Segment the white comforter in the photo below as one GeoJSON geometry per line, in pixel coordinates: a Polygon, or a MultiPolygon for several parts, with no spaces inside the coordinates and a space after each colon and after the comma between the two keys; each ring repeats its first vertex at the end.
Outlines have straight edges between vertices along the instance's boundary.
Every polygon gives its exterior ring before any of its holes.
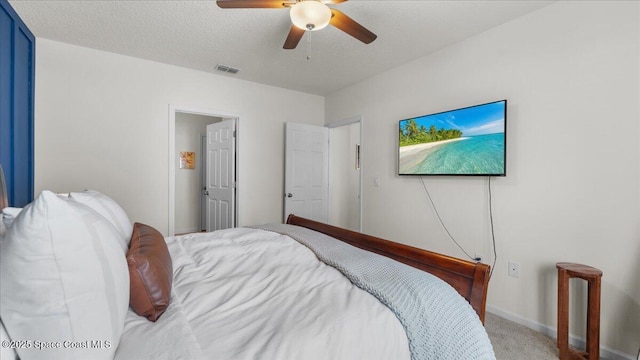
{"type": "Polygon", "coordinates": [[[196,234],[167,238],[174,269],[174,296],[171,306],[156,323],[152,323],[130,311],[116,356],[117,360],[132,359],[336,359],[409,359],[410,355],[405,330],[393,313],[370,294],[354,286],[341,273],[319,261],[310,250],[289,237],[261,230],[238,228],[203,234],[196,234]]]}

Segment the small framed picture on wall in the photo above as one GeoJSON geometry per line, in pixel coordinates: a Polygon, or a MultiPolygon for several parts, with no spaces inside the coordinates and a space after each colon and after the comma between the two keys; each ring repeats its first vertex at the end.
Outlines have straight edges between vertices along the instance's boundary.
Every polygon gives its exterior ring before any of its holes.
{"type": "Polygon", "coordinates": [[[186,152],[180,152],[180,156],[179,167],[181,169],[195,169],[195,152],[188,152],[184,151],[186,152]]]}

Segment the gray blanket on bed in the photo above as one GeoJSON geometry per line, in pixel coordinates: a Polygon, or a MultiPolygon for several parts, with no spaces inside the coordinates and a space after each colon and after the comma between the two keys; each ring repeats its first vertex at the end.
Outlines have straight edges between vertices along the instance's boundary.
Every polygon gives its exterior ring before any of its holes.
{"type": "Polygon", "coordinates": [[[393,311],[406,330],[411,354],[413,360],[441,359],[452,360],[475,359],[495,359],[494,352],[485,330],[477,315],[468,302],[449,285],[437,277],[380,255],[362,250],[323,234],[302,227],[284,224],[269,224],[254,227],[261,229],[287,235],[311,249],[320,260],[342,272],[355,285],[371,294],[393,311]]]}

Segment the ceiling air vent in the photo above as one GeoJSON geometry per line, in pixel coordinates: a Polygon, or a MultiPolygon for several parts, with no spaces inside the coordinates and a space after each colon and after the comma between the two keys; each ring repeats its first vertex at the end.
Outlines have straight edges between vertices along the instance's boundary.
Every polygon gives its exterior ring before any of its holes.
{"type": "Polygon", "coordinates": [[[219,71],[228,73],[233,74],[234,74],[238,73],[239,69],[224,65],[220,64],[219,64],[217,65],[216,65],[215,69],[219,71]]]}

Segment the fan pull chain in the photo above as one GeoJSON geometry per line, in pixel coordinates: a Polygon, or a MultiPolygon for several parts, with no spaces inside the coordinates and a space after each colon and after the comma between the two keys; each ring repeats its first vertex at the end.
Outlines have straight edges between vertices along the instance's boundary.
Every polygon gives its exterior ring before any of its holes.
{"type": "Polygon", "coordinates": [[[312,32],[310,31],[306,31],[307,35],[307,53],[306,60],[310,60],[311,58],[311,36],[312,32]]]}

